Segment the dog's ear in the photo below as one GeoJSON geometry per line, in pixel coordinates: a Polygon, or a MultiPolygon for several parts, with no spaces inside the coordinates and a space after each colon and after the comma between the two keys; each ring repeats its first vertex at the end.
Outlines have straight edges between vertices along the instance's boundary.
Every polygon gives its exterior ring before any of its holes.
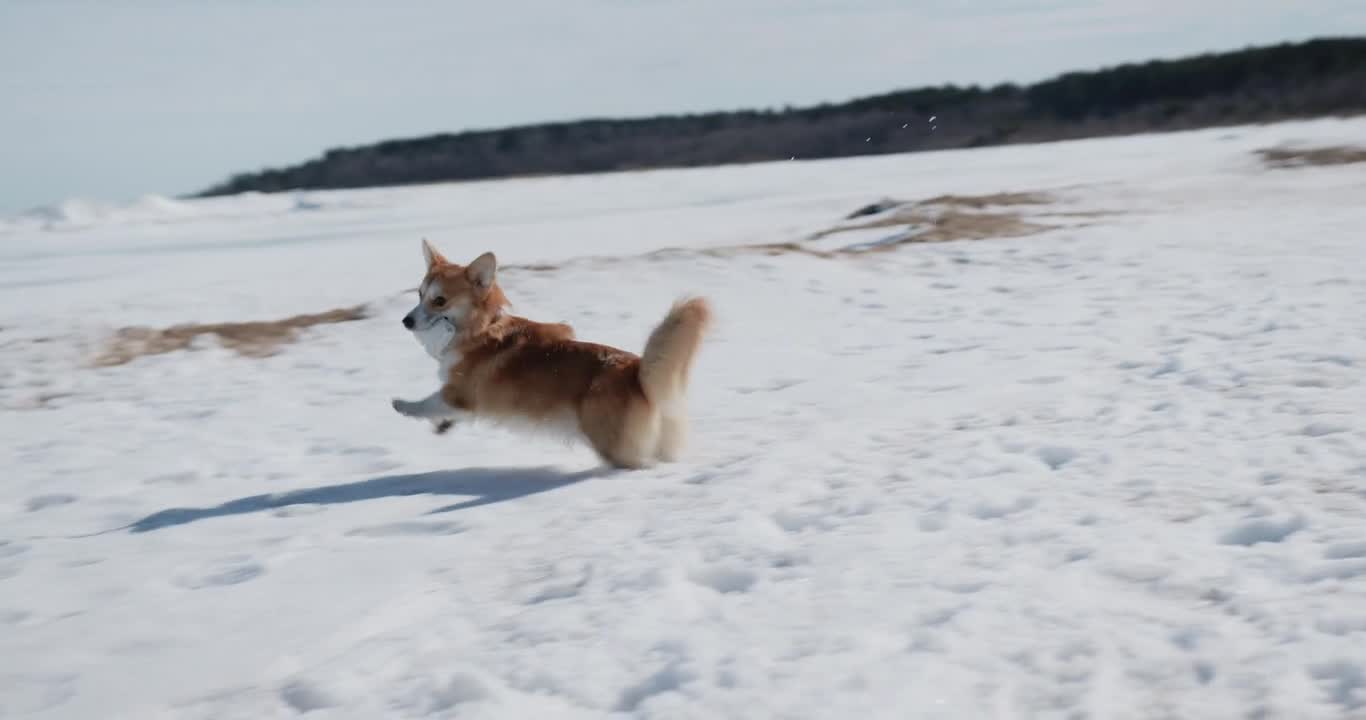
{"type": "Polygon", "coordinates": [[[422,241],[423,254],[428,270],[435,265],[448,263],[446,259],[425,237],[422,241]]]}
{"type": "Polygon", "coordinates": [[[494,284],[496,269],[496,256],[491,252],[484,252],[466,267],[467,278],[476,287],[482,290],[486,290],[494,284]]]}

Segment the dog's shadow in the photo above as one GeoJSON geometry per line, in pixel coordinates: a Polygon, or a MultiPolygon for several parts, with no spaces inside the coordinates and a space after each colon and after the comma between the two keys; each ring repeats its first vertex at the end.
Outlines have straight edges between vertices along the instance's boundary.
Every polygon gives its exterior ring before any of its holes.
{"type": "Polygon", "coordinates": [[[568,473],[548,467],[531,468],[472,468],[416,474],[384,476],[356,482],[315,487],[280,493],[248,496],[207,508],[169,508],[149,515],[127,526],[128,532],[141,533],[194,522],[205,519],[262,512],[294,505],[329,505],[385,498],[418,495],[472,496],[466,500],[432,510],[427,514],[446,513],[510,500],[567,486],[591,478],[609,474],[612,470],[604,468],[568,473]]]}

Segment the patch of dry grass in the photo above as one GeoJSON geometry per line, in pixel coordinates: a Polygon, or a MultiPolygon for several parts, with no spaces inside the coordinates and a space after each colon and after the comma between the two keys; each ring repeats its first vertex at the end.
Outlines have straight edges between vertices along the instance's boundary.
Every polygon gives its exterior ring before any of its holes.
{"type": "MultiPolygon", "coordinates": [[[[926,231],[915,233],[899,244],[941,242],[1009,237],[1019,237],[1036,234],[1057,227],[1025,220],[1019,213],[1004,212],[1000,213],[969,213],[957,211],[946,211],[922,222],[930,226],[926,231]]],[[[893,245],[881,245],[879,249],[889,248],[893,245]]]]}
{"type": "Polygon", "coordinates": [[[702,254],[711,257],[731,257],[747,254],[758,254],[766,256],[772,256],[794,254],[825,258],[837,257],[839,253],[803,245],[797,242],[781,242],[779,243],[770,243],[712,248],[701,250],[702,254]]]}
{"type": "Polygon", "coordinates": [[[99,368],[125,364],[140,357],[188,349],[197,338],[206,335],[216,336],[223,345],[246,357],[265,357],[277,353],[280,347],[297,339],[299,331],[314,326],[360,320],[368,316],[364,305],[330,310],[322,313],[297,315],[279,320],[204,324],[185,324],[162,329],[139,327],[128,327],[118,330],[103,351],[94,359],[93,364],[99,368]]]}
{"type": "Polygon", "coordinates": [[[987,220],[973,220],[968,218],[995,216],[1020,218],[1014,213],[966,214],[961,209],[983,210],[990,207],[1047,204],[1054,202],[1053,196],[1039,192],[1016,192],[981,195],[941,195],[914,203],[907,203],[889,209],[886,215],[862,223],[841,225],[815,233],[810,239],[815,240],[837,233],[886,227],[903,227],[911,225],[933,225],[931,233],[935,238],[918,241],[930,242],[960,239],[978,239],[983,236],[977,231],[969,231],[961,237],[954,234],[953,229],[967,230],[971,226],[986,228],[987,220]]]}
{"type": "Polygon", "coordinates": [[[1304,148],[1279,147],[1262,149],[1255,151],[1266,165],[1273,168],[1286,168],[1320,166],[1330,166],[1366,162],[1366,148],[1354,146],[1339,145],[1304,148]]]}
{"type": "Polygon", "coordinates": [[[982,195],[942,195],[888,209],[883,216],[860,223],[844,224],[815,233],[808,239],[816,240],[840,233],[881,228],[900,228],[906,231],[903,236],[885,242],[857,245],[833,251],[814,251],[799,244],[789,243],[764,247],[772,249],[800,250],[827,257],[835,257],[885,251],[906,244],[944,242],[1002,237],[1020,237],[1039,233],[1058,226],[1026,220],[1020,212],[988,208],[1049,204],[1055,201],[1053,196],[1040,192],[1013,192],[982,195]]]}
{"type": "MultiPolygon", "coordinates": [[[[642,259],[663,259],[689,255],[722,258],[751,254],[771,256],[792,254],[823,258],[838,258],[885,251],[907,244],[985,239],[997,237],[1019,237],[1036,234],[1059,226],[1026,220],[1020,212],[985,209],[1029,205],[1046,205],[1056,201],[1052,195],[1042,192],[1004,192],[982,195],[941,195],[914,203],[884,200],[855,211],[846,220],[873,214],[882,215],[859,223],[843,224],[814,233],[803,241],[794,241],[700,248],[663,248],[640,255],[584,258],[558,263],[507,266],[511,269],[532,272],[551,272],[576,263],[613,264],[642,259]],[[836,249],[825,249],[805,243],[839,233],[886,227],[917,230],[891,242],[864,244],[836,249]]],[[[1054,212],[1058,216],[1099,216],[1111,213],[1096,211],[1089,213],[1054,212]]]]}
{"type": "Polygon", "coordinates": [[[1039,192],[1004,192],[999,193],[980,195],[943,195],[930,198],[918,204],[925,205],[933,205],[979,209],[996,206],[1041,205],[1054,203],[1055,198],[1047,193],[1039,192]]]}
{"type": "Polygon", "coordinates": [[[1058,227],[1024,220],[1018,213],[972,213],[949,210],[933,215],[921,216],[907,215],[824,231],[811,239],[848,231],[882,227],[908,227],[918,224],[926,229],[908,233],[891,241],[859,244],[837,249],[823,249],[798,242],[787,242],[725,247],[700,250],[701,254],[714,257],[729,257],[756,252],[768,256],[795,254],[824,258],[840,258],[892,250],[902,245],[1027,236],[1058,227]]]}

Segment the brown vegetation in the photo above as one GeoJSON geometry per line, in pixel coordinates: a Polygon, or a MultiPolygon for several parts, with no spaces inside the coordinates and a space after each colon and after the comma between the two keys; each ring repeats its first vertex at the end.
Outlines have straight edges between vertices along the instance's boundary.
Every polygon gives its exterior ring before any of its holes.
{"type": "Polygon", "coordinates": [[[1351,146],[1339,145],[1307,148],[1293,148],[1287,147],[1267,148],[1256,151],[1265,164],[1273,168],[1286,168],[1316,166],[1327,166],[1366,162],[1366,148],[1351,146]]]}
{"type": "Polygon", "coordinates": [[[984,195],[941,195],[922,201],[921,205],[939,205],[980,209],[992,206],[1006,206],[1050,204],[1055,200],[1050,194],[1039,192],[1001,192],[984,195]]]}
{"type": "MultiPolygon", "coordinates": [[[[1056,226],[1025,220],[1020,213],[1012,211],[982,211],[990,207],[1049,204],[1055,197],[1041,192],[1014,192],[982,195],[941,195],[919,202],[896,205],[884,203],[883,215],[861,223],[842,225],[817,232],[808,239],[815,240],[839,233],[878,228],[902,228],[907,232],[879,243],[856,245],[822,254],[829,256],[847,255],[886,250],[903,244],[985,239],[995,237],[1018,237],[1038,233],[1056,226]]],[[[772,249],[784,248],[793,245],[805,251],[811,250],[800,245],[790,243],[764,247],[772,249]]]]}
{"type": "Polygon", "coordinates": [[[279,320],[205,324],[187,324],[161,329],[141,327],[128,327],[118,330],[106,348],[93,362],[94,366],[105,367],[125,364],[140,357],[188,349],[197,338],[204,335],[215,335],[223,345],[246,357],[264,357],[275,354],[281,346],[297,339],[300,330],[319,325],[362,320],[367,314],[364,305],[330,310],[322,313],[298,315],[279,320]]]}
{"type": "MultiPolygon", "coordinates": [[[[860,223],[841,225],[816,232],[804,240],[701,248],[662,248],[637,256],[591,257],[558,264],[542,263],[510,266],[506,268],[531,272],[552,272],[574,263],[614,264],[643,258],[660,259],[691,255],[726,258],[749,254],[769,256],[795,254],[824,258],[838,258],[884,251],[907,244],[1018,237],[1036,234],[1059,226],[1026,220],[1019,212],[1005,211],[980,212],[984,208],[1000,206],[1042,205],[1054,202],[1057,198],[1045,192],[1003,192],[983,195],[943,195],[912,203],[907,203],[886,199],[855,211],[845,218],[854,219],[872,214],[883,215],[860,223]],[[883,242],[858,244],[836,249],[826,249],[806,243],[840,233],[884,227],[891,229],[900,228],[907,232],[883,242]]],[[[1115,214],[1107,211],[1056,211],[1042,214],[1057,217],[1096,217],[1115,214]]]]}
{"type": "MultiPolygon", "coordinates": [[[[924,243],[995,238],[1018,237],[1036,234],[1055,227],[1025,220],[1017,213],[1010,212],[992,213],[968,213],[956,211],[947,211],[925,220],[930,226],[928,230],[910,235],[904,243],[924,243]]],[[[883,245],[878,249],[884,249],[891,246],[883,245]]]]}
{"type": "MultiPolygon", "coordinates": [[[[828,256],[834,257],[884,251],[906,244],[929,243],[1027,236],[1057,227],[1029,221],[1016,212],[964,212],[956,210],[947,210],[931,215],[913,213],[875,222],[823,231],[817,237],[824,237],[841,232],[879,227],[905,227],[909,232],[885,242],[856,245],[824,253],[828,256]],[[910,232],[911,227],[926,226],[923,230],[910,232]]],[[[804,251],[810,249],[792,243],[804,251]]]]}

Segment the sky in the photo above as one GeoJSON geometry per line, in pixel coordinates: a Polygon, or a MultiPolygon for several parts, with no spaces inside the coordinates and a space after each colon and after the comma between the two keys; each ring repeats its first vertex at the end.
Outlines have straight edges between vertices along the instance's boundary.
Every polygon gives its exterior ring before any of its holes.
{"type": "Polygon", "coordinates": [[[0,212],[11,212],[73,198],[123,202],[151,193],[173,196],[202,189],[237,172],[296,163],[334,147],[426,134],[540,121],[813,104],[928,84],[1030,82],[1070,70],[1331,35],[1366,35],[1366,3],[1359,0],[1033,0],[453,0],[0,0],[0,212]]]}

